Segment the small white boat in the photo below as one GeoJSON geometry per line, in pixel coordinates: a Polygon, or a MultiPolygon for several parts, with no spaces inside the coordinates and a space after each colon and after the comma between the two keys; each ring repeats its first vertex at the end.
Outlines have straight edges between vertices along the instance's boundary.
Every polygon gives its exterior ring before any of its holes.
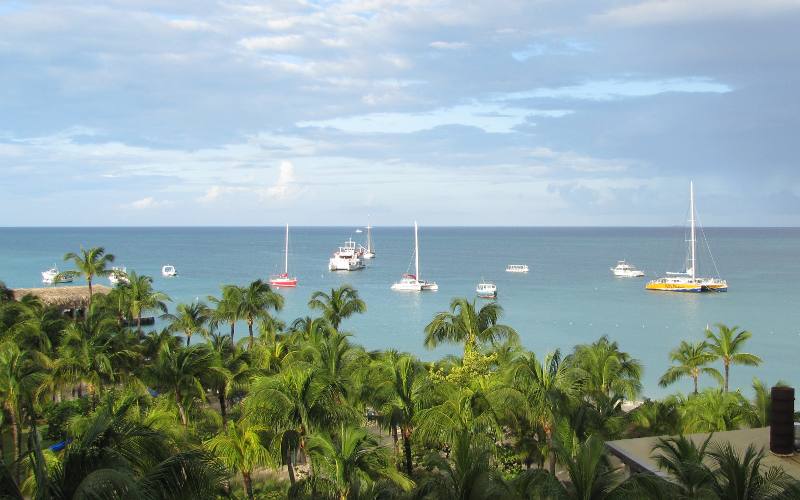
{"type": "Polygon", "coordinates": [[[359,228],[354,231],[359,234],[363,232],[360,228],[359,228]]]}
{"type": "Polygon", "coordinates": [[[42,278],[42,282],[45,284],[70,283],[73,281],[71,277],[62,277],[58,279],[59,271],[55,263],[54,266],[46,271],[41,272],[42,278]]]}
{"type": "Polygon", "coordinates": [[[297,286],[299,280],[295,277],[290,277],[288,270],[288,257],[289,227],[287,223],[285,238],[284,272],[278,275],[270,276],[269,283],[271,286],[288,288],[297,286]]]}
{"type": "Polygon", "coordinates": [[[616,266],[610,269],[614,276],[619,277],[642,277],[646,275],[643,271],[639,270],[632,265],[623,260],[617,262],[616,266]]]}
{"type": "Polygon", "coordinates": [[[371,233],[371,226],[369,225],[366,227],[367,231],[367,246],[363,250],[361,255],[363,259],[372,259],[376,256],[372,242],[371,233]]]}
{"type": "Polygon", "coordinates": [[[393,284],[390,288],[395,291],[411,291],[415,292],[428,291],[438,291],[439,288],[437,283],[420,279],[419,264],[419,251],[418,228],[416,220],[414,224],[415,246],[414,254],[415,270],[415,274],[403,274],[400,281],[393,284]]]}
{"type": "Polygon", "coordinates": [[[175,277],[178,275],[177,271],[175,267],[171,265],[164,265],[161,270],[162,276],[167,277],[175,277]]]}
{"type": "Polygon", "coordinates": [[[527,273],[529,272],[529,268],[527,265],[523,264],[511,264],[506,267],[506,272],[517,273],[527,273]]]}
{"type": "Polygon", "coordinates": [[[127,272],[125,267],[113,267],[108,277],[109,281],[113,287],[119,284],[129,284],[130,282],[127,276],[127,272]]]}
{"type": "Polygon", "coordinates": [[[338,248],[338,249],[329,260],[329,271],[351,271],[363,269],[365,266],[356,243],[351,238],[344,243],[344,246],[338,248]]]}
{"type": "Polygon", "coordinates": [[[496,284],[489,282],[483,281],[477,285],[476,290],[476,294],[481,298],[497,298],[497,288],[496,284]]]}

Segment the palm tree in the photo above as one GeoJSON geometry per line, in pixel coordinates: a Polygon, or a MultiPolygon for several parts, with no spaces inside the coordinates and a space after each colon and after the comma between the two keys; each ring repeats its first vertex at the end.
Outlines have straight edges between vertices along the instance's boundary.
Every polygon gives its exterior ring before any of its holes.
{"type": "Polygon", "coordinates": [[[77,269],[74,271],[68,271],[61,274],[73,276],[77,275],[82,276],[87,280],[89,291],[89,305],[91,305],[93,293],[92,284],[94,276],[108,276],[111,271],[105,267],[114,261],[115,257],[111,254],[106,254],[104,247],[94,247],[87,250],[81,247],[79,255],[73,252],[66,253],[63,260],[67,261],[71,260],[77,269]]]}
{"type": "Polygon", "coordinates": [[[166,294],[154,290],[152,286],[153,281],[151,277],[142,275],[141,276],[134,272],[127,273],[128,282],[122,284],[120,288],[127,301],[131,317],[136,319],[137,331],[141,337],[141,328],[142,314],[147,311],[154,310],[160,310],[163,314],[167,314],[167,307],[165,301],[171,300],[166,294]]]}
{"type": "Polygon", "coordinates": [[[698,394],[698,379],[701,374],[707,374],[722,384],[722,377],[717,369],[705,366],[714,360],[715,356],[709,352],[709,345],[705,342],[700,342],[690,343],[683,340],[679,346],[670,353],[670,358],[676,365],[669,368],[661,378],[658,385],[665,387],[685,377],[691,377],[693,384],[693,390],[694,394],[698,394]]]}
{"type": "Polygon", "coordinates": [[[342,321],[356,313],[363,313],[367,311],[366,303],[360,299],[357,290],[349,285],[343,285],[336,289],[331,289],[330,295],[320,291],[314,292],[309,300],[308,307],[314,310],[321,310],[323,316],[331,325],[334,329],[338,330],[342,321]]]}
{"type": "Polygon", "coordinates": [[[574,367],[581,373],[585,390],[589,393],[595,395],[601,394],[608,398],[618,395],[631,399],[635,399],[641,391],[641,379],[643,368],[640,361],[631,357],[628,353],[621,351],[617,343],[604,336],[592,344],[584,344],[576,346],[572,355],[567,358],[567,363],[574,367]]]}
{"type": "Polygon", "coordinates": [[[713,479],[711,471],[705,466],[704,462],[708,455],[707,449],[713,435],[708,436],[698,447],[696,443],[682,435],[674,437],[660,438],[653,449],[653,458],[660,469],[670,475],[676,486],[675,497],[686,499],[705,498],[711,497],[711,486],[713,479]]]}
{"type": "Polygon", "coordinates": [[[742,454],[729,443],[714,445],[708,453],[712,461],[713,481],[711,488],[716,497],[720,498],[741,500],[759,498],[796,498],[800,488],[797,481],[790,476],[779,466],[768,467],[761,465],[765,455],[763,451],[759,451],[751,444],[742,454]]]}
{"type": "Polygon", "coordinates": [[[239,314],[238,305],[241,301],[242,288],[234,285],[226,285],[222,287],[221,299],[211,296],[207,297],[211,303],[215,304],[215,308],[212,310],[210,321],[212,328],[216,328],[220,323],[226,323],[229,325],[231,342],[235,342],[235,323],[241,319],[239,314]]]}
{"type": "Polygon", "coordinates": [[[713,432],[739,429],[746,423],[750,411],[749,404],[739,392],[721,392],[717,390],[708,389],[688,398],[682,405],[682,419],[684,423],[684,432],[713,432]]]}
{"type": "Polygon", "coordinates": [[[680,433],[682,426],[680,411],[674,400],[668,398],[662,401],[646,399],[642,404],[628,414],[633,425],[632,432],[632,437],[666,435],[672,435],[680,433]]]}
{"type": "Polygon", "coordinates": [[[494,342],[500,339],[518,339],[518,334],[512,327],[498,323],[503,311],[502,307],[496,302],[490,302],[483,306],[477,312],[475,302],[470,302],[465,298],[454,298],[450,305],[450,311],[437,313],[433,319],[425,328],[426,337],[424,345],[428,348],[432,348],[443,342],[456,343],[464,343],[465,354],[475,348],[478,343],[494,342]]]}
{"type": "Polygon", "coordinates": [[[515,392],[511,406],[522,412],[528,420],[538,423],[542,428],[546,437],[547,449],[550,459],[549,466],[551,474],[555,474],[556,458],[553,435],[558,420],[569,399],[575,397],[579,387],[577,378],[573,369],[561,360],[560,350],[546,355],[544,362],[539,362],[534,353],[529,353],[517,359],[511,367],[509,385],[515,392]]]}
{"type": "Polygon", "coordinates": [[[421,484],[417,493],[417,498],[465,500],[497,498],[508,498],[500,473],[492,465],[492,449],[485,441],[477,439],[471,432],[464,431],[457,434],[455,438],[448,458],[443,457],[439,452],[432,452],[426,458],[426,465],[438,472],[421,484]]]}
{"type": "Polygon", "coordinates": [[[172,349],[167,344],[163,346],[152,363],[145,368],[145,378],[149,380],[151,386],[164,393],[170,393],[174,396],[182,424],[188,427],[188,407],[197,399],[204,400],[205,392],[201,383],[201,379],[215,369],[214,362],[214,353],[205,343],[191,346],[172,349]]]}
{"type": "Polygon", "coordinates": [[[761,359],[757,356],[751,353],[741,352],[746,341],[751,337],[751,332],[744,330],[740,330],[738,326],[730,328],[723,324],[719,323],[715,325],[719,333],[715,334],[709,329],[706,330],[706,336],[709,342],[709,349],[715,358],[723,362],[724,370],[724,392],[728,392],[729,388],[729,374],[730,366],[736,364],[750,366],[757,366],[761,363],[761,359]]]}
{"type": "Polygon", "coordinates": [[[304,340],[308,340],[315,337],[330,336],[335,330],[324,317],[314,318],[307,316],[306,317],[298,318],[293,321],[289,327],[290,333],[298,335],[304,340]]]}
{"type": "Polygon", "coordinates": [[[231,343],[230,338],[224,335],[213,335],[209,344],[215,353],[215,370],[208,375],[208,384],[218,399],[223,426],[227,425],[227,402],[233,391],[247,387],[255,374],[255,370],[251,369],[249,365],[251,351],[246,351],[238,345],[231,343]]]}
{"type": "Polygon", "coordinates": [[[269,310],[279,311],[282,309],[284,301],[283,296],[271,290],[270,286],[261,280],[256,280],[247,287],[241,289],[241,293],[236,296],[239,300],[236,306],[237,316],[245,320],[248,326],[249,340],[249,347],[253,347],[254,339],[253,325],[256,319],[262,319],[269,316],[269,310]]]}
{"type": "Polygon", "coordinates": [[[422,407],[427,387],[426,373],[422,366],[411,356],[407,354],[396,356],[390,354],[378,360],[375,365],[374,376],[371,384],[376,394],[376,398],[380,403],[378,410],[380,414],[393,416],[391,424],[394,432],[394,425],[399,425],[403,440],[406,471],[411,476],[413,466],[412,461],[412,448],[411,444],[414,427],[414,420],[418,411],[422,407]]]}
{"type": "Polygon", "coordinates": [[[181,450],[169,435],[133,417],[137,400],[131,397],[118,399],[109,396],[96,411],[89,415],[79,432],[74,433],[58,461],[50,466],[45,477],[36,476],[35,498],[69,499],[74,498],[130,498],[155,499],[178,498],[214,498],[220,493],[227,474],[223,467],[213,456],[195,449],[181,450]]]}
{"type": "Polygon", "coordinates": [[[227,467],[234,473],[241,472],[247,496],[250,500],[254,499],[252,483],[252,472],[256,467],[270,465],[271,459],[269,452],[262,444],[259,435],[264,429],[251,425],[245,419],[237,422],[228,422],[226,427],[216,435],[204,443],[220,460],[227,467]]]}
{"type": "Polygon", "coordinates": [[[0,279],[0,303],[12,301],[14,297],[13,290],[12,290],[6,286],[5,282],[0,279]]]}
{"type": "Polygon", "coordinates": [[[332,490],[340,500],[347,500],[353,492],[357,493],[360,489],[373,482],[383,479],[389,480],[405,490],[409,490],[414,486],[413,482],[397,470],[391,460],[389,451],[378,443],[377,437],[364,429],[341,424],[334,436],[327,433],[316,433],[308,438],[308,450],[316,465],[320,477],[314,477],[316,484],[323,483],[332,490]]]}
{"type": "MultiPolygon", "coordinates": [[[[754,377],[752,385],[754,392],[754,398],[751,403],[747,408],[747,414],[746,418],[749,426],[754,428],[761,427],[766,427],[770,425],[771,403],[771,393],[770,386],[766,385],[759,379],[754,377]]],[[[774,386],[786,386],[787,384],[782,381],[778,381],[774,386]]]]}
{"type": "Polygon", "coordinates": [[[208,321],[211,315],[210,309],[203,302],[194,302],[191,304],[180,303],[176,308],[176,315],[169,315],[171,331],[183,333],[186,337],[186,345],[189,346],[191,337],[195,333],[199,333],[205,337],[208,333],[204,326],[208,321]]]}
{"type": "MultiPolygon", "coordinates": [[[[29,350],[21,350],[14,342],[8,341],[0,344],[0,400],[2,404],[0,411],[7,414],[14,450],[13,454],[14,460],[17,464],[16,477],[19,483],[20,471],[20,462],[22,455],[22,429],[23,409],[26,402],[33,399],[45,380],[50,366],[50,360],[40,352],[29,350]]],[[[2,433],[0,433],[0,440],[2,440],[2,433]]]]}

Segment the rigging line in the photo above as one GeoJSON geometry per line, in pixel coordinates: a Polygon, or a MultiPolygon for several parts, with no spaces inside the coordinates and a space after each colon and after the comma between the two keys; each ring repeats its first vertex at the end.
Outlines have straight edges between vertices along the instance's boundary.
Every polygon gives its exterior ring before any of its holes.
{"type": "Polygon", "coordinates": [[[700,226],[701,234],[713,265],[716,277],[719,278],[720,276],[716,261],[711,250],[710,245],[704,231],[704,227],[700,221],[699,215],[697,215],[698,225],[700,226]]]}

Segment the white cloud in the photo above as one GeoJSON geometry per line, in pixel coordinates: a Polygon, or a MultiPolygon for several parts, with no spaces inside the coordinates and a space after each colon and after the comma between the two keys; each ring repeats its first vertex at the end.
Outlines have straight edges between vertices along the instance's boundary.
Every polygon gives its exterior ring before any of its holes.
{"type": "Polygon", "coordinates": [[[122,205],[122,208],[137,210],[144,210],[158,208],[168,206],[172,203],[166,200],[160,201],[151,196],[149,196],[144,198],[122,205]]]}
{"type": "Polygon", "coordinates": [[[294,165],[288,161],[282,161],[279,166],[279,175],[275,184],[266,189],[265,194],[267,198],[278,200],[286,200],[291,199],[298,195],[300,190],[296,185],[295,172],[294,165]]]}
{"type": "Polygon", "coordinates": [[[208,22],[191,19],[174,19],[167,22],[172,27],[179,30],[190,31],[212,31],[212,26],[208,22]]]}
{"type": "Polygon", "coordinates": [[[469,47],[469,44],[465,42],[456,42],[438,41],[434,41],[428,45],[432,48],[443,50],[454,50],[463,49],[469,47]]]}
{"type": "Polygon", "coordinates": [[[800,8],[800,1],[796,0],[647,0],[640,3],[615,8],[593,18],[597,23],[609,23],[625,25],[639,25],[658,24],[676,22],[687,22],[735,17],[749,18],[763,16],[800,8]]]}
{"type": "Polygon", "coordinates": [[[246,49],[254,51],[262,50],[285,51],[299,48],[303,43],[303,36],[293,34],[292,35],[272,36],[265,36],[249,37],[239,40],[238,44],[246,49]]]}
{"type": "Polygon", "coordinates": [[[679,78],[648,80],[620,79],[588,81],[577,85],[548,88],[541,88],[525,91],[500,94],[494,98],[498,101],[507,101],[519,99],[546,98],[591,100],[601,101],[627,97],[640,97],[651,96],[669,92],[698,93],[726,93],[732,90],[731,86],[705,78],[695,78],[679,78]]]}

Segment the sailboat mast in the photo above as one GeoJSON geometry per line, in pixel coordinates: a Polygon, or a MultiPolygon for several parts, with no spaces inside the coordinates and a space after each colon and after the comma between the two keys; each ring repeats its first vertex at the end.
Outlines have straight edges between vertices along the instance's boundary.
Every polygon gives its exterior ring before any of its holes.
{"type": "Polygon", "coordinates": [[[419,256],[418,235],[418,231],[417,220],[414,224],[415,232],[415,275],[417,280],[420,281],[419,268],[419,256]]]}
{"type": "Polygon", "coordinates": [[[372,252],[371,230],[371,227],[368,223],[367,230],[367,252],[372,252]]]}
{"type": "Polygon", "coordinates": [[[288,274],[288,254],[289,232],[289,228],[288,224],[286,224],[285,245],[285,274],[289,275],[288,274]]]}
{"type": "Polygon", "coordinates": [[[693,182],[690,180],[690,213],[691,235],[691,243],[690,241],[691,249],[691,276],[694,280],[696,276],[696,245],[695,222],[695,214],[694,199],[693,182]]]}

